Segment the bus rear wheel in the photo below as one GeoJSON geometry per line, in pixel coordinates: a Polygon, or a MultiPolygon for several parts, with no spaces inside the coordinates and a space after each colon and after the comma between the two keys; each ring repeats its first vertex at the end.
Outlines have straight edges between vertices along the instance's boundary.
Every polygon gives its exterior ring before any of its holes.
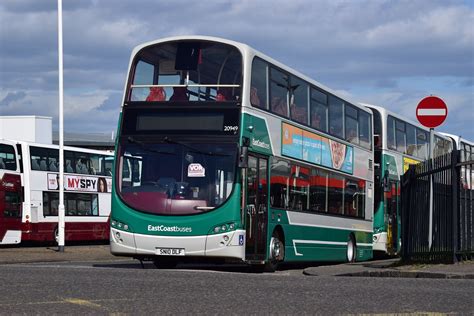
{"type": "Polygon", "coordinates": [[[268,262],[265,265],[265,272],[273,272],[277,270],[280,263],[284,261],[285,255],[285,249],[283,236],[277,231],[274,231],[271,238],[269,248],[269,254],[270,254],[268,262]]]}
{"type": "Polygon", "coordinates": [[[58,227],[56,226],[53,232],[53,242],[55,242],[58,246],[59,244],[59,234],[58,227]]]}
{"type": "Polygon", "coordinates": [[[348,239],[347,246],[347,261],[351,263],[356,262],[356,252],[357,248],[356,247],[356,243],[354,238],[353,235],[350,235],[348,239]]]}

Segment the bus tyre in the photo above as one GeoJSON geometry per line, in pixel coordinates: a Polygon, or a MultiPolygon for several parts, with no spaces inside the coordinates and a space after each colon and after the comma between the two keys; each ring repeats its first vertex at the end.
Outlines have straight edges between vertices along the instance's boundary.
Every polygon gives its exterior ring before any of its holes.
{"type": "Polygon", "coordinates": [[[172,258],[164,258],[161,257],[153,259],[153,262],[156,268],[161,269],[172,269],[176,267],[178,263],[178,262],[176,259],[172,258]]]}
{"type": "Polygon", "coordinates": [[[56,226],[53,232],[53,242],[54,242],[59,245],[59,234],[58,227],[56,226]]]}
{"type": "Polygon", "coordinates": [[[285,249],[283,239],[279,232],[275,231],[274,230],[271,240],[270,239],[269,254],[270,254],[269,259],[265,266],[265,272],[275,272],[278,268],[279,264],[284,261],[285,253],[285,249]]]}
{"type": "Polygon", "coordinates": [[[350,235],[348,239],[347,246],[347,261],[351,263],[356,261],[356,243],[354,238],[353,235],[350,235]]]}

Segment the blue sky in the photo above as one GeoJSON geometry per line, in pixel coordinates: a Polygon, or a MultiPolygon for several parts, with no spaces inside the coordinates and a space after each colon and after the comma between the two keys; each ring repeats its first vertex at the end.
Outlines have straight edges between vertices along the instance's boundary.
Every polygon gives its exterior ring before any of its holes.
{"type": "MultiPolygon", "coordinates": [[[[243,42],[292,67],[356,101],[380,105],[415,121],[415,106],[424,97],[432,94],[440,97],[448,104],[449,114],[444,125],[438,129],[474,140],[474,1],[435,0],[397,1],[385,0],[331,1],[297,0],[288,1],[272,0],[255,1],[247,0],[220,1],[98,0],[64,0],[64,54],[65,130],[69,132],[97,132],[112,133],[116,126],[129,58],[133,47],[143,42],[174,35],[195,34],[217,36],[243,42]]],[[[57,71],[57,0],[1,0],[0,5],[0,115],[52,115],[56,127],[58,110],[57,71]]]]}

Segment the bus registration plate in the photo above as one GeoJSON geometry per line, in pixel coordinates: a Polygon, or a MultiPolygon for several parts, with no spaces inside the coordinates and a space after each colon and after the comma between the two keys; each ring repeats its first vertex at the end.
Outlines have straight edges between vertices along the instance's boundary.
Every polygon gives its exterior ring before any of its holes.
{"type": "Polygon", "coordinates": [[[156,248],[157,255],[172,256],[184,256],[185,254],[185,249],[183,248],[156,248]]]}

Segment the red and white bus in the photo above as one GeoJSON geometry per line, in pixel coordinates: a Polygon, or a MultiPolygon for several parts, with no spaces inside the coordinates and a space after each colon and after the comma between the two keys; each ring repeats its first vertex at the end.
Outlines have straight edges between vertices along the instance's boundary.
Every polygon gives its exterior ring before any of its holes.
{"type": "MultiPolygon", "coordinates": [[[[58,212],[59,200],[59,146],[0,139],[0,244],[17,244],[23,241],[54,241],[57,237],[58,212]]],[[[111,208],[111,197],[113,161],[113,153],[104,151],[72,147],[64,147],[64,200],[66,220],[65,237],[67,241],[98,240],[107,240],[109,236],[109,216],[111,208]]]]}

